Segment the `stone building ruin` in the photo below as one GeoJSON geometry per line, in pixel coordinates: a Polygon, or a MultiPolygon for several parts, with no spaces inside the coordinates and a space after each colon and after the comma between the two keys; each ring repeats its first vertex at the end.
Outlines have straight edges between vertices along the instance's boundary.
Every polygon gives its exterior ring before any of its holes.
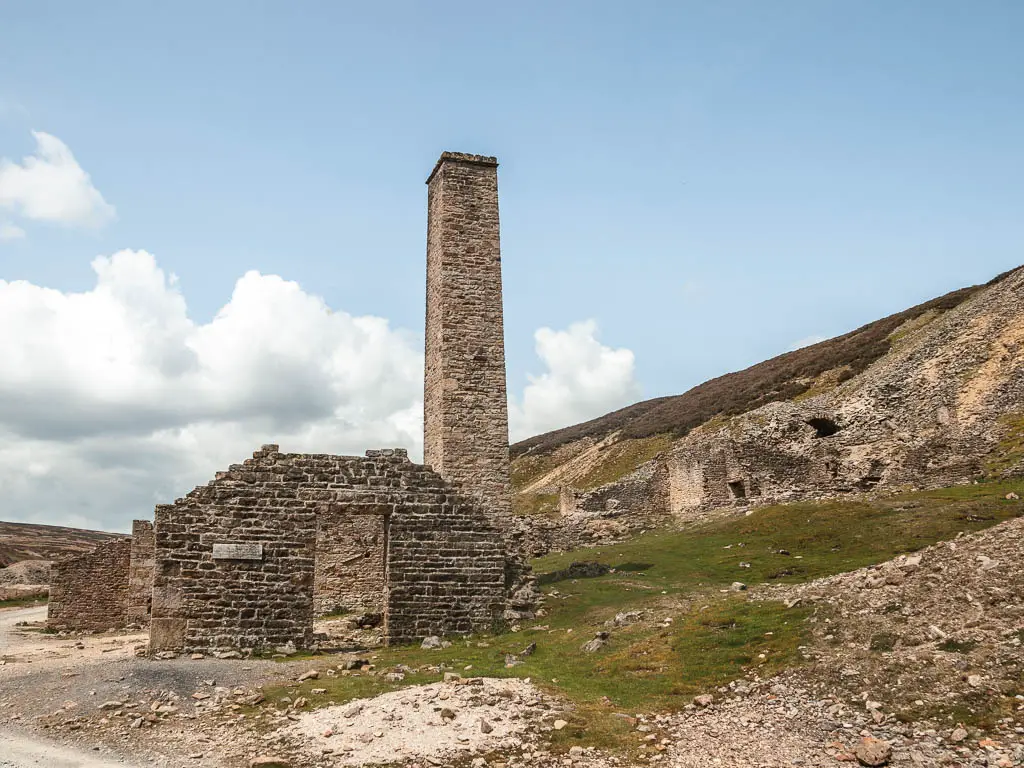
{"type": "Polygon", "coordinates": [[[376,617],[387,643],[410,643],[427,636],[498,630],[506,620],[528,615],[532,584],[509,528],[510,493],[496,158],[445,152],[428,178],[428,214],[424,465],[413,464],[402,449],[370,450],[364,457],[284,453],[270,444],[173,503],[157,506],[154,521],[135,521],[132,537],[99,547],[93,554],[55,563],[49,625],[69,629],[102,629],[133,624],[150,626],[150,652],[211,652],[222,648],[264,650],[283,645],[312,648],[314,615],[343,611],[376,617]],[[99,594],[109,595],[100,608],[84,613],[81,606],[99,594]]]}

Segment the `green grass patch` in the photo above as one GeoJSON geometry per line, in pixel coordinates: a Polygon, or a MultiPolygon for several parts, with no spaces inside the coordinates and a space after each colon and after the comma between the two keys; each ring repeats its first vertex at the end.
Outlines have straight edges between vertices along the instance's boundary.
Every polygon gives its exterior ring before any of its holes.
{"type": "MultiPolygon", "coordinates": [[[[680,593],[708,587],[724,587],[737,580],[749,584],[769,582],[799,582],[868,566],[955,536],[959,531],[975,531],[1024,514],[1024,501],[1004,499],[1009,492],[1024,494],[1024,478],[904,494],[879,500],[838,501],[770,506],[754,510],[750,515],[729,518],[679,532],[647,534],[620,545],[588,550],[584,558],[632,570],[628,575],[620,573],[580,583],[576,611],[628,599],[618,591],[628,588],[630,602],[646,590],[680,593]]],[[[549,555],[534,562],[535,571],[542,573],[559,570],[583,557],[580,552],[549,555]]]]}
{"type": "Polygon", "coordinates": [[[997,477],[1024,462],[1024,412],[1003,415],[998,421],[1006,427],[1006,433],[986,460],[985,469],[989,477],[997,477]]]}
{"type": "Polygon", "coordinates": [[[517,516],[548,517],[556,517],[560,516],[559,494],[520,493],[513,496],[512,505],[512,514],[517,516]]]}
{"type": "Polygon", "coordinates": [[[806,641],[804,608],[786,609],[782,603],[751,601],[739,596],[722,597],[715,595],[684,611],[670,628],[648,622],[611,630],[611,641],[605,649],[591,654],[581,652],[580,646],[592,637],[606,611],[594,611],[582,625],[565,619],[577,612],[556,610],[546,629],[456,640],[447,649],[423,650],[416,646],[385,648],[367,655],[379,672],[403,664],[418,670],[399,682],[388,682],[381,676],[358,672],[263,689],[269,702],[283,707],[282,697],[306,696],[314,708],[372,696],[409,685],[437,682],[449,670],[467,676],[531,678],[541,688],[570,700],[574,705],[565,730],[553,735],[553,748],[560,751],[575,745],[636,750],[642,737],[621,716],[638,711],[677,709],[689,703],[693,696],[742,677],[751,668],[767,675],[798,661],[798,646],[806,641]],[[517,654],[533,641],[537,650],[517,666],[505,667],[506,654],[517,654]],[[326,688],[326,694],[311,694],[313,688],[326,688]],[[427,667],[440,668],[434,672],[425,671],[427,667]]]}
{"type": "Polygon", "coordinates": [[[572,483],[573,487],[586,490],[596,488],[617,481],[634,471],[640,466],[671,446],[672,442],[671,436],[664,434],[645,438],[621,440],[603,449],[599,461],[585,474],[572,483]]]}

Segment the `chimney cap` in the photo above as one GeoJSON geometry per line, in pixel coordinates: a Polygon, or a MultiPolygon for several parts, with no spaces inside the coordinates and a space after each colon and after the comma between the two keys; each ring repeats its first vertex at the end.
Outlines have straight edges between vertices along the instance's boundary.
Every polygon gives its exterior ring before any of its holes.
{"type": "Polygon", "coordinates": [[[442,165],[447,162],[451,162],[494,167],[498,166],[497,157],[455,152],[444,151],[440,156],[426,182],[429,184],[442,165]]]}

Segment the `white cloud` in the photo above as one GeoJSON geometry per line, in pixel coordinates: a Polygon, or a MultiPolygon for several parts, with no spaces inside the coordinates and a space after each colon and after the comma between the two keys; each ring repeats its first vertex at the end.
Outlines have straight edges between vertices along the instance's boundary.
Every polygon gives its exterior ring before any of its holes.
{"type": "Polygon", "coordinates": [[[819,343],[828,339],[829,337],[821,335],[812,335],[793,342],[790,346],[788,351],[795,351],[799,349],[819,343]]]}
{"type": "Polygon", "coordinates": [[[0,241],[20,239],[26,236],[25,230],[13,224],[0,222],[0,241]]]}
{"type": "MultiPolygon", "coordinates": [[[[360,454],[368,448],[405,447],[417,461],[422,455],[422,337],[391,327],[385,319],[331,310],[322,300],[283,278],[250,271],[237,281],[230,299],[207,324],[193,322],[175,276],[166,274],[148,252],[126,250],[92,261],[97,283],[90,290],[71,294],[20,281],[0,281],[0,452],[0,519],[127,531],[132,518],[151,518],[154,504],[171,502],[268,441],[280,444],[284,451],[360,454]]],[[[637,398],[632,351],[604,346],[596,338],[597,326],[590,320],[560,332],[542,327],[535,335],[537,351],[548,372],[531,378],[521,400],[509,403],[515,439],[600,415],[637,398]]]]}
{"type": "Polygon", "coordinates": [[[27,220],[93,228],[102,226],[115,218],[115,210],[93,185],[89,176],[77,162],[67,145],[50,134],[32,131],[37,145],[36,153],[24,158],[20,164],[7,159],[0,159],[0,206],[27,220]]]}
{"type": "Polygon", "coordinates": [[[543,327],[535,332],[536,352],[549,370],[539,376],[530,376],[521,402],[510,401],[510,431],[513,442],[534,435],[594,418],[633,402],[639,397],[640,389],[635,377],[633,351],[624,348],[613,349],[597,341],[597,325],[594,320],[571,324],[568,330],[558,331],[543,327]]]}
{"type": "Polygon", "coordinates": [[[171,501],[266,442],[279,442],[284,450],[358,454],[369,447],[405,447],[420,456],[422,439],[422,352],[415,336],[390,327],[385,319],[332,312],[323,301],[283,278],[250,272],[238,280],[230,300],[207,325],[192,322],[174,276],[166,276],[150,253],[126,250],[94,261],[96,287],[83,293],[64,293],[23,282],[0,282],[0,426],[0,518],[124,530],[132,517],[150,517],[154,503],[171,501]]]}

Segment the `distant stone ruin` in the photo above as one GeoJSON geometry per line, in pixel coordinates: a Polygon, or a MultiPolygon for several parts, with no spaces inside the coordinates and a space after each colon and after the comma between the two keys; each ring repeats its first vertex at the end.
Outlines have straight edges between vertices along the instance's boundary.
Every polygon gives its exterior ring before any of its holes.
{"type": "Polygon", "coordinates": [[[51,566],[48,605],[48,623],[51,627],[98,631],[122,627],[126,624],[128,613],[129,574],[131,542],[128,538],[122,538],[100,544],[91,552],[58,561],[51,566]]]}
{"type": "Polygon", "coordinates": [[[69,629],[101,629],[134,624],[150,626],[150,652],[206,652],[222,649],[268,650],[279,646],[312,647],[314,615],[348,611],[377,617],[386,643],[409,643],[431,635],[461,634],[500,629],[505,622],[529,615],[532,584],[510,531],[509,462],[499,240],[496,160],[492,157],[443,152],[429,179],[425,416],[425,466],[410,462],[404,450],[370,450],[364,457],[281,453],[277,445],[267,445],[174,503],[156,507],[155,522],[135,521],[131,540],[113,542],[88,555],[55,564],[49,625],[69,629]],[[87,612],[77,608],[98,593],[108,597],[87,612]]]}

